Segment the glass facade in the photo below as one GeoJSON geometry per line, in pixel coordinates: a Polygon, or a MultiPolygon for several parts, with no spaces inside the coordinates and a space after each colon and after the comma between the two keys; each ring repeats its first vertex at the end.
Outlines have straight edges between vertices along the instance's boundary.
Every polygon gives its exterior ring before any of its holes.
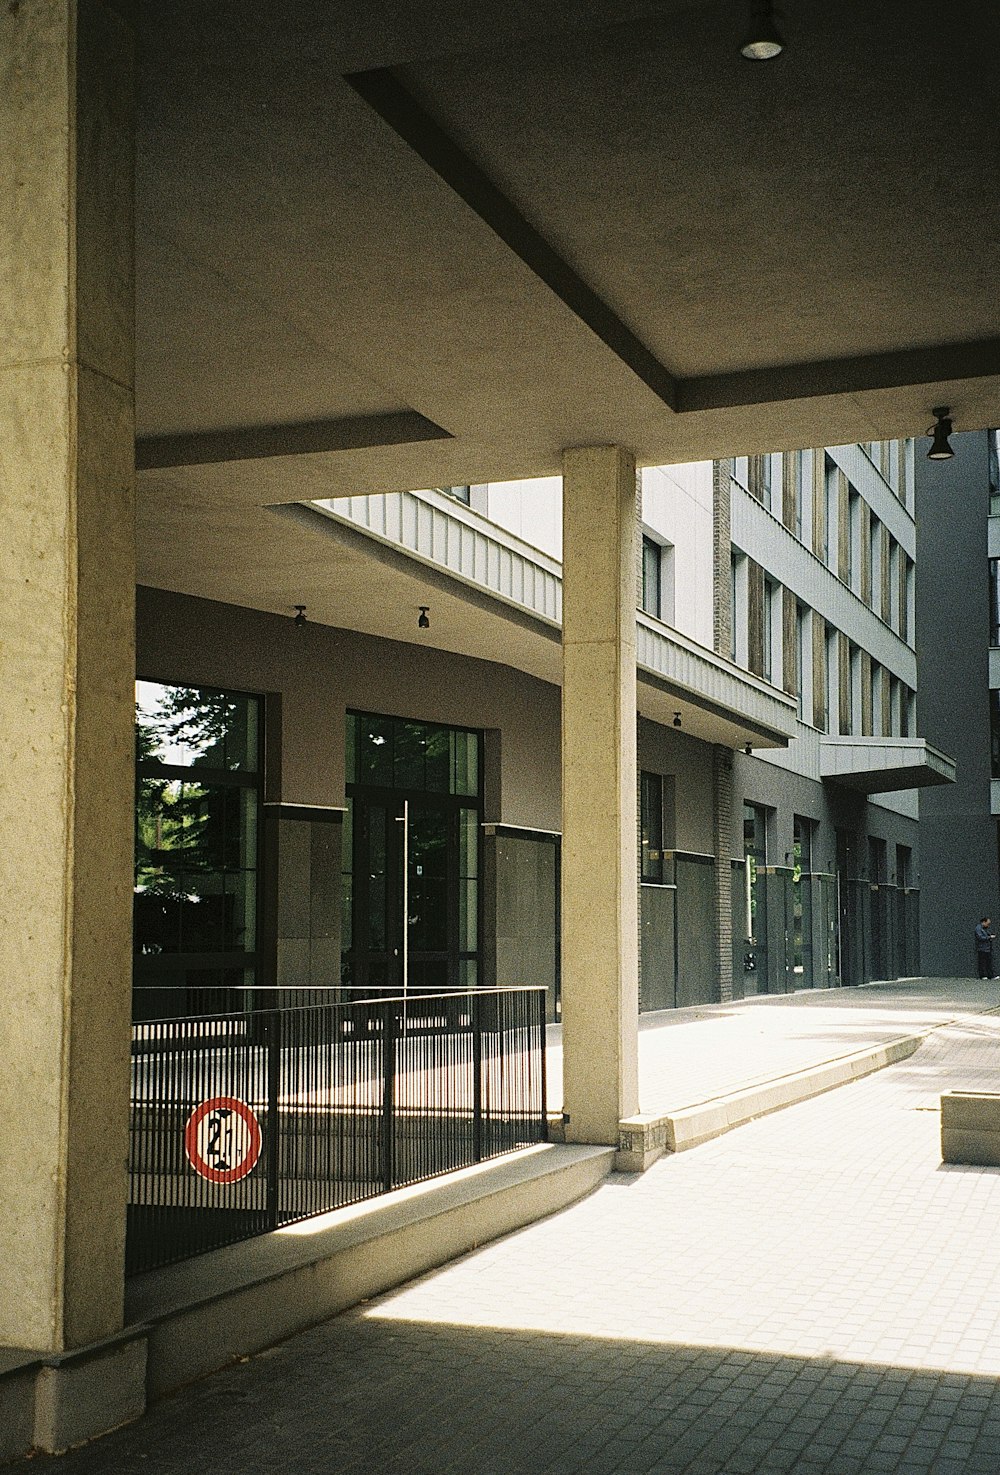
{"type": "Polygon", "coordinates": [[[479,982],[480,921],[481,733],[379,714],[347,713],[345,742],[347,797],[343,850],[342,984],[365,991],[437,990],[472,987],[479,982]]]}
{"type": "MultiPolygon", "coordinates": [[[[174,1004],[185,1004],[175,990],[226,990],[254,983],[256,975],[261,793],[261,699],[247,694],[141,681],[136,685],[136,757],[134,939],[134,977],[138,1005],[160,1003],[167,1012],[175,1012],[174,1004]]],[[[200,1008],[194,996],[186,1003],[200,1008]]]]}

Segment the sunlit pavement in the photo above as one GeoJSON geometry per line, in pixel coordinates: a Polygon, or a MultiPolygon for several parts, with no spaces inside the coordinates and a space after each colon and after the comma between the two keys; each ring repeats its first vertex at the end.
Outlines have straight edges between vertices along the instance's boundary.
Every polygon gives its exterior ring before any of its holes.
{"type": "MultiPolygon", "coordinates": [[[[1000,982],[973,979],[917,979],[857,988],[803,991],[792,995],[764,996],[740,1002],[657,1012],[640,1017],[640,1108],[649,1113],[681,1108],[781,1075],[803,1070],[865,1048],[931,1028],[963,1012],[979,1013],[1000,1007],[1000,982]]],[[[548,1099],[551,1112],[562,1108],[561,1027],[548,1027],[548,1099]]]]}
{"type": "MultiPolygon", "coordinates": [[[[709,1475],[781,1472],[994,1475],[1000,1470],[1000,1170],[941,1165],[937,1103],[945,1089],[1000,1089],[1000,1015],[1000,984],[901,990],[900,1014],[929,1013],[940,1026],[906,1062],[733,1131],[715,1142],[658,1163],[643,1176],[617,1176],[580,1204],[164,1401],[141,1422],[60,1460],[65,1475],[142,1469],[172,1471],[468,1472],[472,1475],[638,1475],[649,1471],[709,1475]]],[[[820,1017],[793,1001],[786,1011],[820,1017]]],[[[701,1031],[709,1055],[713,1024],[701,1031]]]]}

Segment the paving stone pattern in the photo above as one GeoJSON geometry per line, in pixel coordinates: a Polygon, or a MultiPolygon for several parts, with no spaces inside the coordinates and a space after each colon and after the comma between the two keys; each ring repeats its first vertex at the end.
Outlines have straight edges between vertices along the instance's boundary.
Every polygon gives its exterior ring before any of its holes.
{"type": "MultiPolygon", "coordinates": [[[[162,1402],[143,1420],[57,1462],[61,1475],[116,1475],[120,1472],[293,1472],[480,1475],[801,1475],[998,1475],[1000,1467],[1000,1170],[941,1165],[937,1100],[944,1089],[1000,1089],[1000,1017],[971,1013],[938,1030],[909,1061],[746,1126],[694,1151],[663,1160],[643,1176],[618,1175],[578,1205],[162,1402]]],[[[55,1462],[31,1460],[33,1475],[55,1462]]]]}

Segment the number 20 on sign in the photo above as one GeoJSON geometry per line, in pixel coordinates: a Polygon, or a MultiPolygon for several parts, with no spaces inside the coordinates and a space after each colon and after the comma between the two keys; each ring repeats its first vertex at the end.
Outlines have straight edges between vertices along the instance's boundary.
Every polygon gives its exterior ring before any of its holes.
{"type": "Polygon", "coordinates": [[[186,1124],[184,1139],[186,1155],[193,1169],[203,1178],[216,1184],[227,1184],[239,1181],[251,1172],[259,1159],[262,1143],[262,1133],[256,1115],[248,1104],[232,1096],[217,1096],[200,1103],[191,1114],[186,1124]]]}

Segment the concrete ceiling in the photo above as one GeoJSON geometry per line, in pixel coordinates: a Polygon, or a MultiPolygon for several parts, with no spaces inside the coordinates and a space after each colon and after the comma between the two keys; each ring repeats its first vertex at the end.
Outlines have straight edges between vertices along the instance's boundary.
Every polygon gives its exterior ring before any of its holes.
{"type": "MultiPolygon", "coordinates": [[[[740,0],[665,0],[608,5],[590,0],[371,0],[362,6],[307,0],[141,0],[137,192],[137,377],[140,484],[140,576],[147,582],[279,609],[299,601],[302,532],[261,510],[267,503],[555,473],[563,446],[618,441],[649,465],[745,451],[923,433],[933,404],[950,404],[960,429],[1000,423],[1000,130],[995,71],[1000,48],[1000,8],[966,0],[943,7],[920,0],[782,0],[787,51],[773,63],[751,64],[737,54],[749,8],[740,0]]],[[[332,598],[347,567],[325,573],[332,598]]]]}

